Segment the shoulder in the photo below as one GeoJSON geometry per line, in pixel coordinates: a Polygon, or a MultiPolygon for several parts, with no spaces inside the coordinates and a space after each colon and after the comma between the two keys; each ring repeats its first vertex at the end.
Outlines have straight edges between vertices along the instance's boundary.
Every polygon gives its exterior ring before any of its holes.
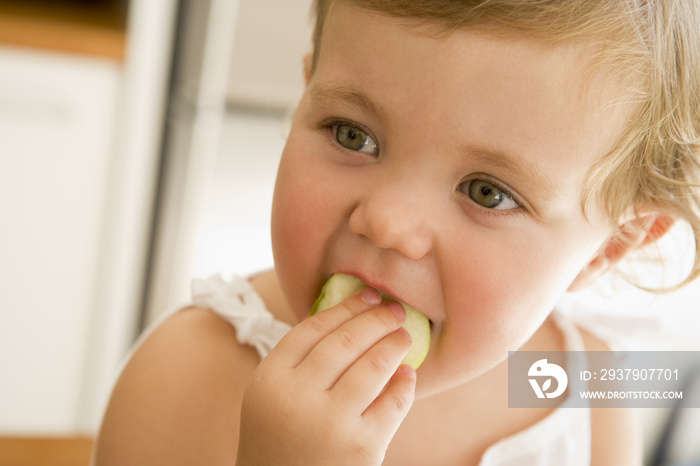
{"type": "MultiPolygon", "coordinates": [[[[599,465],[637,465],[642,464],[642,443],[641,422],[637,410],[630,408],[591,408],[591,414],[592,464],[599,465]]],[[[604,342],[585,330],[579,328],[586,351],[610,351],[609,346],[604,342]]]]}
{"type": "Polygon", "coordinates": [[[166,320],[147,337],[129,360],[114,389],[96,445],[96,464],[146,464],[157,459],[164,464],[218,464],[235,460],[241,399],[246,385],[259,360],[254,348],[238,344],[233,326],[208,310],[191,308],[180,311],[166,320]]]}

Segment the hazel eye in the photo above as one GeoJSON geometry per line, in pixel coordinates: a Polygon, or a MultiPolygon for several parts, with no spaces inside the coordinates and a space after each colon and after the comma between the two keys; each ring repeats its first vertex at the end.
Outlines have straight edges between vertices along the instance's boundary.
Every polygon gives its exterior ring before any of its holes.
{"type": "Polygon", "coordinates": [[[468,196],[475,202],[485,208],[496,210],[507,210],[520,208],[520,206],[509,193],[499,188],[493,184],[483,180],[476,179],[464,183],[468,196]]]}
{"type": "Polygon", "coordinates": [[[333,132],[338,143],[344,147],[352,151],[363,152],[375,155],[378,153],[378,149],[377,145],[371,137],[367,133],[360,129],[352,126],[341,124],[333,126],[333,132]]]}

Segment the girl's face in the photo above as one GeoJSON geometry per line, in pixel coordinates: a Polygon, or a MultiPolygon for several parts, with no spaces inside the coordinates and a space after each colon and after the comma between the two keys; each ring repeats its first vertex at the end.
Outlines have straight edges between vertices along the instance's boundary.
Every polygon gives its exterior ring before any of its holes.
{"type": "Polygon", "coordinates": [[[609,107],[614,94],[602,87],[593,92],[582,76],[589,56],[584,46],[551,46],[514,34],[499,36],[464,30],[442,35],[428,34],[419,28],[339,2],[327,20],[318,63],[298,107],[280,165],[274,199],[272,226],[274,255],[281,286],[297,318],[304,319],[324,282],[335,272],[350,273],[422,311],[432,322],[431,350],[419,371],[417,394],[423,395],[464,383],[505,359],[509,350],[517,350],[537,330],[577,274],[589,263],[611,232],[606,219],[594,208],[585,218],[582,209],[582,184],[593,162],[611,149],[625,122],[623,107],[609,107]]]}

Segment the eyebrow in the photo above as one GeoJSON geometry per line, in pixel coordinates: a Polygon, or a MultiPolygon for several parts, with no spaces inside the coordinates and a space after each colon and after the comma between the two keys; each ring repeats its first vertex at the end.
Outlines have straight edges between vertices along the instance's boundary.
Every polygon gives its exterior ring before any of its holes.
{"type": "Polygon", "coordinates": [[[342,101],[347,102],[372,114],[384,124],[388,124],[390,120],[386,111],[378,104],[363,93],[348,86],[337,86],[323,85],[316,84],[311,87],[309,91],[309,95],[312,105],[323,108],[327,106],[327,102],[332,101],[342,101]]]}

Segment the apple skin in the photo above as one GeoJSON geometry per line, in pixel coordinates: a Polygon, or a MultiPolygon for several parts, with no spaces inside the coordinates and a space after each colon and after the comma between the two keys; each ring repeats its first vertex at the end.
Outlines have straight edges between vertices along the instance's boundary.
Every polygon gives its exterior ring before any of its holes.
{"type": "MultiPolygon", "coordinates": [[[[406,319],[402,326],[411,336],[412,344],[408,353],[402,361],[402,364],[407,364],[415,370],[421,365],[427,355],[430,345],[430,323],[427,317],[412,307],[380,291],[382,296],[396,301],[402,305],[406,311],[406,319]]],[[[317,313],[335,306],[352,294],[367,285],[359,279],[353,276],[345,274],[334,274],[324,285],[311,310],[310,315],[317,313]]]]}

